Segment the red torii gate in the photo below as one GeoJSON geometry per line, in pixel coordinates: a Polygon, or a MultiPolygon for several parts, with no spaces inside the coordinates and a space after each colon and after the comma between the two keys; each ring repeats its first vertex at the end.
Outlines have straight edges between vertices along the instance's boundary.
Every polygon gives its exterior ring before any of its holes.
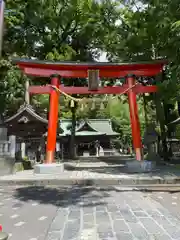
{"type": "Polygon", "coordinates": [[[67,94],[120,94],[127,91],[129,102],[130,115],[132,132],[133,144],[137,160],[142,160],[142,146],[140,132],[140,127],[138,115],[138,110],[136,98],[136,94],[143,93],[150,93],[157,92],[157,86],[143,86],[140,84],[135,84],[135,76],[155,76],[162,72],[163,67],[166,63],[166,61],[157,61],[145,63],[125,63],[121,64],[115,63],[91,63],[69,62],[50,62],[25,59],[15,60],[15,61],[25,74],[33,76],[51,77],[51,85],[41,86],[30,86],[28,91],[32,94],[50,94],[50,106],[49,113],[48,130],[46,150],[46,156],[45,163],[54,163],[54,154],[56,146],[56,140],[58,117],[59,95],[61,93],[51,86],[54,86],[67,94]],[[107,87],[101,87],[96,91],[90,91],[88,87],[66,87],[60,84],[60,77],[67,78],[87,78],[89,70],[98,70],[100,79],[101,77],[115,78],[126,77],[126,82],[123,86],[107,87]]]}

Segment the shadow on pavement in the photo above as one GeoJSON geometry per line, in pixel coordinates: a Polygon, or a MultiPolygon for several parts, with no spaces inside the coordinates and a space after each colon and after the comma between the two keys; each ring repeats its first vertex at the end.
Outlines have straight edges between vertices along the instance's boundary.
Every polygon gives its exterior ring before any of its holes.
{"type": "Polygon", "coordinates": [[[164,188],[165,187],[161,187],[154,185],[156,186],[152,187],[147,186],[147,188],[145,187],[140,187],[136,186],[132,187],[124,186],[126,187],[109,187],[105,188],[103,187],[98,190],[100,192],[138,192],[145,193],[162,192],[167,192],[171,194],[178,193],[180,192],[180,187],[178,187],[175,189],[174,189],[170,187],[164,188]]]}
{"type": "Polygon", "coordinates": [[[79,185],[74,185],[71,187],[55,187],[33,186],[21,187],[17,188],[15,192],[14,197],[20,200],[25,202],[30,201],[35,201],[41,204],[50,204],[61,207],[66,207],[71,205],[88,206],[104,205],[106,204],[105,199],[106,198],[110,196],[110,195],[104,192],[104,193],[95,190],[95,188],[91,187],[87,187],[79,185]]]}
{"type": "MultiPolygon", "coordinates": [[[[81,207],[89,207],[101,205],[106,205],[108,198],[112,196],[112,192],[133,192],[137,191],[146,193],[146,192],[150,193],[162,191],[160,192],[168,192],[172,194],[175,193],[180,192],[180,188],[170,189],[172,188],[162,189],[155,186],[151,188],[147,187],[136,187],[138,186],[130,187],[95,187],[91,186],[87,187],[83,185],[74,185],[70,187],[45,186],[47,187],[41,186],[29,186],[16,188],[14,195],[14,197],[18,199],[22,202],[34,201],[40,204],[49,204],[60,207],[67,207],[73,205],[78,205],[81,207]]],[[[12,206],[15,207],[17,206],[12,206]]]]}

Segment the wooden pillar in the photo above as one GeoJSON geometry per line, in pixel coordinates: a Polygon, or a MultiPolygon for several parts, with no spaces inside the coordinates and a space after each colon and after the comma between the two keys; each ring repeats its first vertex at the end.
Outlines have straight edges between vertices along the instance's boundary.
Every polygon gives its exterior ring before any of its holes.
{"type": "MultiPolygon", "coordinates": [[[[59,92],[52,88],[50,95],[50,102],[49,111],[48,130],[47,140],[46,151],[46,158],[45,163],[50,164],[54,162],[54,155],[56,147],[57,126],[58,124],[58,114],[59,96],[59,92]]],[[[59,88],[60,80],[58,75],[54,75],[52,76],[51,77],[51,85],[55,86],[59,88]]]]}
{"type": "Polygon", "coordinates": [[[135,83],[135,77],[132,75],[128,75],[127,78],[127,83],[129,88],[131,88],[128,92],[129,108],[130,112],[130,116],[132,132],[133,143],[134,149],[136,156],[136,160],[141,161],[142,159],[142,147],[140,131],[140,126],[138,114],[138,109],[136,97],[136,93],[132,90],[134,89],[132,88],[135,83]]]}

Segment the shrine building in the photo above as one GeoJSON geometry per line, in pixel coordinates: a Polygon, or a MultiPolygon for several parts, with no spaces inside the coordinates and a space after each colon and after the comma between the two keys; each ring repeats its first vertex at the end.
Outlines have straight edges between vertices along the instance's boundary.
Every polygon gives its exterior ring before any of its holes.
{"type": "MultiPolygon", "coordinates": [[[[44,157],[45,155],[45,150],[47,134],[48,124],[48,120],[37,114],[31,105],[26,103],[20,107],[16,114],[5,120],[3,124],[6,126],[8,136],[15,136],[16,140],[16,147],[15,151],[16,155],[23,157],[21,158],[27,157],[30,159],[36,159],[36,153],[39,149],[44,157]]],[[[111,150],[111,140],[119,135],[119,134],[113,131],[110,119],[89,119],[87,120],[81,120],[77,121],[76,126],[75,139],[76,151],[76,155],[79,156],[87,155],[92,156],[96,156],[96,147],[95,147],[97,140],[106,153],[111,150]]],[[[69,158],[69,152],[71,133],[71,119],[61,119],[58,126],[56,148],[56,158],[61,159],[69,158]]]]}

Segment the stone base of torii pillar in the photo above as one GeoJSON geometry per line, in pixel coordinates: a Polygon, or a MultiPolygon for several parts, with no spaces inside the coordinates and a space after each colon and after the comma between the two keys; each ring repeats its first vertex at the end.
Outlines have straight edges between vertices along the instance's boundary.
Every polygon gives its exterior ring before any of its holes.
{"type": "Polygon", "coordinates": [[[51,164],[36,164],[34,167],[34,174],[59,174],[63,172],[64,170],[64,164],[62,163],[53,163],[51,164]]]}
{"type": "Polygon", "coordinates": [[[156,162],[152,161],[142,160],[144,161],[130,160],[129,162],[129,159],[126,163],[126,169],[128,173],[139,173],[150,172],[156,169],[156,162]]]}

